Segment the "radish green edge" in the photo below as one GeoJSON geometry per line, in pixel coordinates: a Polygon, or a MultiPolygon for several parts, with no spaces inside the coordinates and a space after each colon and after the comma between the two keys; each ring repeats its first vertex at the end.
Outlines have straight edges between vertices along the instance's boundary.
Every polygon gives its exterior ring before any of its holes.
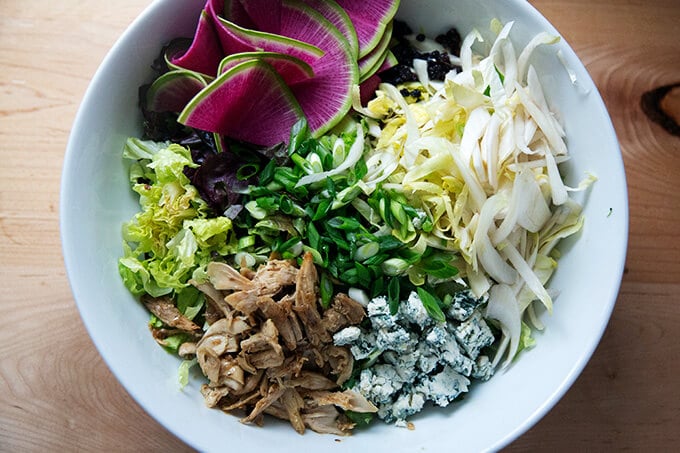
{"type": "Polygon", "coordinates": [[[223,72],[226,65],[235,61],[241,60],[264,59],[269,59],[267,58],[286,60],[298,65],[311,79],[314,75],[313,68],[307,63],[296,57],[289,55],[276,52],[256,51],[252,52],[244,52],[232,54],[227,56],[222,59],[218,67],[218,75],[223,72]]]}
{"type": "MultiPolygon", "coordinates": [[[[208,83],[213,80],[214,80],[215,76],[196,71],[190,70],[176,64],[172,62],[166,51],[163,55],[163,59],[165,63],[170,71],[180,70],[189,71],[200,77],[208,83]]],[[[181,38],[184,40],[191,42],[191,40],[187,38],[181,38]]]]}
{"type": "MultiPolygon", "coordinates": [[[[355,59],[359,60],[359,42],[355,27],[348,13],[334,0],[318,0],[318,1],[334,11],[338,15],[344,26],[344,30],[340,29],[336,26],[343,36],[348,39],[351,54],[355,59]],[[349,37],[344,33],[345,31],[349,33],[349,37]]],[[[304,2],[306,4],[317,11],[314,6],[304,2]]],[[[334,27],[336,25],[331,22],[334,27]]]]}

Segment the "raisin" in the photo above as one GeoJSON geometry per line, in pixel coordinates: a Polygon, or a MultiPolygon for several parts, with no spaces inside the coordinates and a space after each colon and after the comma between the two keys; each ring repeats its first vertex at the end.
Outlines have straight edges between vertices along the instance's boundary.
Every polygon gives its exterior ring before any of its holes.
{"type": "Polygon", "coordinates": [[[405,64],[400,63],[393,67],[381,72],[379,76],[382,82],[391,84],[395,85],[406,82],[413,81],[417,81],[417,76],[409,66],[405,64]]]}
{"type": "Polygon", "coordinates": [[[419,54],[408,42],[399,42],[393,46],[391,50],[398,62],[403,64],[410,65],[412,64],[412,60],[419,54]]]}
{"type": "Polygon", "coordinates": [[[433,80],[439,80],[443,81],[447,73],[455,67],[451,63],[447,52],[432,51],[421,55],[427,60],[427,69],[429,78],[433,80]]]}
{"type": "Polygon", "coordinates": [[[436,42],[440,44],[451,52],[451,54],[458,56],[460,55],[460,49],[462,41],[459,33],[456,28],[450,28],[446,33],[438,35],[435,39],[436,42]]]}

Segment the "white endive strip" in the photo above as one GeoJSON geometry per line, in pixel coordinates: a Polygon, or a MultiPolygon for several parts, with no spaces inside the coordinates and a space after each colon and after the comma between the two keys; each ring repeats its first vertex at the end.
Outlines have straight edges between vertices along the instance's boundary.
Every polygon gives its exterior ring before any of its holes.
{"type": "MultiPolygon", "coordinates": [[[[530,118],[525,118],[524,141],[527,145],[527,146],[531,145],[534,140],[536,133],[538,129],[538,126],[534,119],[530,118]]],[[[532,151],[527,154],[532,154],[536,151],[532,151]]]]}
{"type": "Polygon", "coordinates": [[[427,91],[430,82],[429,76],[427,68],[427,61],[422,59],[413,59],[413,67],[416,73],[418,80],[427,91]]]}
{"type": "Polygon", "coordinates": [[[361,102],[360,85],[354,85],[352,89],[352,107],[356,112],[369,118],[375,119],[379,119],[381,116],[375,114],[370,110],[362,106],[361,102]]]}
{"type": "Polygon", "coordinates": [[[412,147],[412,143],[420,138],[420,133],[417,122],[408,104],[397,88],[393,85],[385,83],[381,83],[379,87],[383,92],[398,104],[402,111],[406,121],[405,125],[407,133],[401,165],[408,168],[414,164],[417,156],[417,150],[412,147]]]}
{"type": "Polygon", "coordinates": [[[494,219],[507,202],[499,193],[488,198],[481,210],[473,241],[473,248],[476,250],[478,261],[489,275],[495,280],[503,283],[512,284],[515,282],[517,275],[515,271],[498,252],[498,251],[489,238],[489,234],[495,230],[494,219]]]}
{"type": "Polygon", "coordinates": [[[549,312],[552,312],[552,300],[545,288],[531,268],[515,247],[510,244],[505,244],[502,249],[501,252],[512,264],[519,274],[522,279],[524,279],[528,287],[545,306],[549,312]]]}
{"type": "Polygon", "coordinates": [[[515,85],[515,86],[521,102],[528,114],[531,116],[545,136],[551,147],[555,150],[556,154],[566,154],[567,150],[566,145],[557,130],[555,129],[552,118],[548,116],[551,113],[542,111],[533,101],[525,89],[518,84],[515,85]]]}
{"type": "Polygon", "coordinates": [[[514,20],[506,23],[498,34],[495,40],[489,53],[489,56],[495,64],[498,53],[502,50],[502,46],[509,36],[510,31],[514,24],[514,20]]]}
{"type": "MultiPolygon", "coordinates": [[[[518,303],[512,290],[508,285],[502,284],[497,284],[490,289],[489,296],[489,300],[486,309],[486,316],[500,322],[504,337],[509,338],[509,350],[498,353],[504,354],[506,358],[502,366],[503,369],[510,364],[516,353],[518,348],[521,335],[521,315],[518,303]]],[[[496,364],[500,358],[494,358],[496,364]]]]}
{"type": "Polygon", "coordinates": [[[553,35],[546,32],[541,32],[534,37],[521,52],[518,58],[518,79],[521,81],[525,80],[529,60],[534,50],[541,45],[548,45],[558,43],[561,37],[553,35]]]}
{"type": "Polygon", "coordinates": [[[545,151],[545,160],[546,160],[548,176],[550,185],[553,204],[558,206],[564,204],[568,198],[568,194],[560,174],[554,157],[548,148],[545,151]]]}
{"type": "Polygon", "coordinates": [[[481,149],[481,153],[486,163],[487,179],[489,183],[495,191],[498,187],[498,179],[499,157],[498,151],[499,145],[499,138],[501,122],[501,116],[496,112],[492,115],[480,144],[481,149]]]}
{"type": "Polygon", "coordinates": [[[510,97],[514,91],[514,86],[517,79],[517,70],[518,72],[516,52],[510,40],[506,40],[503,44],[502,50],[504,62],[504,82],[503,82],[507,96],[510,97]]]}
{"type": "Polygon", "coordinates": [[[555,119],[547,103],[542,86],[537,73],[533,66],[530,66],[528,70],[527,79],[527,87],[531,97],[539,108],[551,119],[556,130],[561,137],[565,137],[566,135],[561,123],[555,119]]]}
{"type": "Polygon", "coordinates": [[[512,156],[516,149],[514,131],[514,121],[512,118],[512,113],[506,118],[504,119],[500,130],[500,135],[498,148],[498,164],[500,168],[506,160],[512,156]]]}
{"type": "Polygon", "coordinates": [[[471,48],[475,41],[484,42],[484,40],[480,33],[475,29],[466,36],[463,41],[461,45],[460,56],[462,72],[468,72],[472,70],[473,63],[472,58],[472,50],[471,48]]]}
{"type": "Polygon", "coordinates": [[[534,153],[527,145],[527,141],[525,138],[525,133],[528,121],[521,112],[516,112],[513,124],[513,133],[516,139],[514,140],[518,150],[528,155],[534,153]]]}

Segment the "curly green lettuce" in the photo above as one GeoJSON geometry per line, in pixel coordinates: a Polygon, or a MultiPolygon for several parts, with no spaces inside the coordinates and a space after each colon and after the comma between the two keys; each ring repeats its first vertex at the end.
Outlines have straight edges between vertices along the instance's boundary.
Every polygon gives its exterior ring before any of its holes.
{"type": "Polygon", "coordinates": [[[208,217],[209,209],[184,173],[184,167],[196,168],[188,149],[176,144],[160,143],[129,138],[122,156],[133,161],[130,167],[130,180],[133,191],[139,195],[140,211],[129,221],[123,224],[124,255],[119,261],[119,271],[125,285],[135,295],[148,294],[155,297],[168,294],[179,295],[189,286],[189,280],[195,276],[200,279],[205,267],[215,254],[223,255],[235,251],[237,243],[233,233],[231,219],[224,217],[208,217]]]}

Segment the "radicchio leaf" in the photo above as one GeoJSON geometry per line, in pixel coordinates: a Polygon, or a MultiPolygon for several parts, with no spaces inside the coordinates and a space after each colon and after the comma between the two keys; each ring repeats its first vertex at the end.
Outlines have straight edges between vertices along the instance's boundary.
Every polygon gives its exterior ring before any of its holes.
{"type": "Polygon", "coordinates": [[[230,206],[239,204],[241,194],[255,179],[253,178],[242,180],[237,177],[237,171],[242,163],[238,157],[227,150],[214,154],[206,153],[202,164],[196,169],[185,168],[185,173],[200,194],[216,215],[222,215],[230,206]]]}

